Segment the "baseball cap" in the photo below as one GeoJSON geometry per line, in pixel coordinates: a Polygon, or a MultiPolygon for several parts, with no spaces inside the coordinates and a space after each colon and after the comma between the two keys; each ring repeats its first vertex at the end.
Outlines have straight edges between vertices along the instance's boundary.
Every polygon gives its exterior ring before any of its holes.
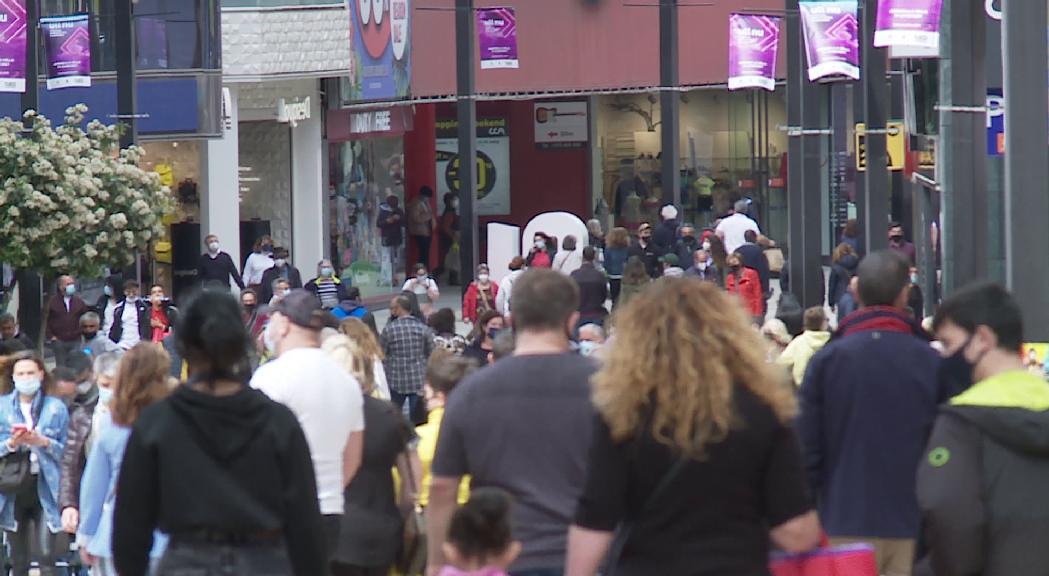
{"type": "Polygon", "coordinates": [[[305,289],[295,289],[270,308],[270,313],[279,313],[286,317],[295,325],[312,330],[320,330],[325,326],[328,313],[324,311],[318,297],[305,289]]]}
{"type": "Polygon", "coordinates": [[[638,227],[638,232],[641,232],[647,230],[651,230],[652,228],[651,224],[650,224],[646,222],[642,222],[638,227]]]}

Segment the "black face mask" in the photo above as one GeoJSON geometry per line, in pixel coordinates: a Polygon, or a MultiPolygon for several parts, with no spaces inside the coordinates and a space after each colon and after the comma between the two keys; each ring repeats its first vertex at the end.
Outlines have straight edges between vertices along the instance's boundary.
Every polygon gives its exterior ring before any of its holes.
{"type": "Polygon", "coordinates": [[[951,397],[965,391],[973,385],[973,371],[975,367],[983,358],[983,353],[974,362],[970,362],[965,356],[965,352],[974,337],[970,335],[963,345],[953,354],[943,359],[939,368],[937,377],[941,385],[950,391],[951,397]]]}
{"type": "Polygon", "coordinates": [[[897,243],[901,243],[903,240],[903,236],[893,236],[889,238],[891,239],[890,240],[897,243]]]}
{"type": "Polygon", "coordinates": [[[90,340],[94,339],[97,335],[97,332],[86,332],[82,333],[82,335],[85,340],[90,340]]]}

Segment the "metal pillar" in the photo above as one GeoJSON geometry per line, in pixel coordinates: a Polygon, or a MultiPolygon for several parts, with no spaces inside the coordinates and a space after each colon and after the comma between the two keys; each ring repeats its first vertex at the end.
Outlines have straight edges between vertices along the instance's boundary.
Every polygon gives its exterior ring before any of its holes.
{"type": "Polygon", "coordinates": [[[460,279],[463,293],[474,278],[478,257],[478,222],[475,208],[477,193],[476,164],[476,126],[474,49],[475,39],[474,0],[456,0],[456,48],[457,102],[460,208],[460,279]]]}
{"type": "Polygon", "coordinates": [[[824,287],[821,252],[823,225],[821,198],[826,182],[826,172],[823,168],[826,155],[823,144],[829,132],[826,105],[828,86],[810,82],[802,78],[802,113],[803,185],[801,193],[802,205],[800,210],[802,214],[802,245],[793,249],[792,263],[796,261],[801,265],[800,273],[791,277],[792,286],[803,308],[822,306],[824,302],[824,287]]]}
{"type": "Polygon", "coordinates": [[[805,76],[805,59],[800,19],[796,17],[790,17],[791,12],[798,10],[798,0],[787,0],[786,36],[787,70],[787,102],[788,146],[787,203],[788,225],[788,271],[792,282],[790,291],[797,296],[801,294],[800,287],[804,284],[796,284],[794,279],[804,277],[804,229],[805,225],[803,208],[804,200],[804,149],[801,135],[802,119],[802,95],[803,87],[807,80],[805,76]]]}
{"type": "MultiPolygon", "coordinates": [[[[905,172],[901,171],[890,171],[891,196],[890,203],[890,220],[902,222],[908,235],[912,240],[918,233],[909,225],[913,219],[913,203],[909,185],[906,181],[905,172]]],[[[891,69],[889,78],[890,104],[888,117],[897,119],[901,119],[905,117],[904,102],[904,85],[906,81],[904,60],[896,59],[891,61],[891,69]]]]}
{"type": "Polygon", "coordinates": [[[1044,224],[1049,212],[1049,197],[1045,192],[1045,183],[1049,178],[1049,152],[1046,145],[1046,135],[1049,130],[1049,112],[1046,107],[1045,88],[1049,83],[1047,68],[1046,34],[1047,2],[1003,2],[1002,38],[1005,104],[1005,130],[1006,272],[1008,283],[1024,312],[1025,337],[1028,341],[1043,342],[1049,340],[1049,264],[1045,259],[1049,246],[1049,228],[1044,224]]]}
{"type": "Polygon", "coordinates": [[[680,153],[679,129],[680,109],[680,98],[676,89],[679,85],[678,14],[677,0],[660,0],[659,9],[661,112],[661,131],[662,135],[661,164],[662,195],[664,204],[673,204],[681,208],[681,192],[679,171],[680,153]]]}
{"type": "Polygon", "coordinates": [[[862,31],[861,54],[861,85],[864,92],[863,105],[863,114],[866,126],[866,166],[862,215],[861,219],[866,250],[870,252],[886,248],[890,197],[887,150],[886,143],[887,105],[889,101],[889,91],[886,76],[887,53],[885,49],[874,48],[873,44],[878,0],[863,0],[860,18],[862,31]]]}
{"type": "MultiPolygon", "coordinates": [[[[943,293],[947,295],[967,283],[987,277],[987,196],[986,119],[984,108],[986,101],[986,77],[984,59],[986,17],[982,5],[964,0],[948,0],[944,6],[944,29],[948,34],[948,41],[943,44],[940,79],[940,100],[941,146],[944,161],[942,183],[944,207],[944,226],[943,293]]],[[[1045,149],[1045,133],[1040,148],[1045,149]]],[[[1043,21],[1042,44],[1045,35],[1043,21]]]]}
{"type": "Polygon", "coordinates": [[[126,129],[121,136],[120,142],[122,149],[134,145],[137,139],[136,104],[136,52],[135,31],[132,0],[117,0],[114,4],[114,12],[115,30],[114,39],[117,58],[116,64],[117,82],[117,116],[126,129]]]}
{"type": "MultiPolygon", "coordinates": [[[[26,90],[21,96],[21,106],[23,112],[30,110],[39,111],[39,76],[38,72],[39,32],[39,21],[40,15],[39,0],[28,0],[25,5],[27,22],[26,27],[26,90]]],[[[30,336],[35,343],[39,340],[42,310],[42,281],[40,276],[31,271],[16,271],[16,280],[19,290],[18,324],[22,332],[30,336]]],[[[28,129],[32,122],[24,122],[28,129]]]]}

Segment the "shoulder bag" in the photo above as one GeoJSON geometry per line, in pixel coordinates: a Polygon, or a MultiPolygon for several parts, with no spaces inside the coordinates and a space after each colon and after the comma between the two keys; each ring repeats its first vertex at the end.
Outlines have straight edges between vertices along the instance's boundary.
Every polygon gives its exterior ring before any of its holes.
{"type": "Polygon", "coordinates": [[[412,467],[410,454],[406,449],[405,453],[408,471],[407,478],[402,479],[402,482],[408,482],[412,493],[416,494],[416,500],[412,509],[405,520],[402,547],[396,564],[397,570],[402,576],[423,576],[426,569],[428,549],[426,524],[423,510],[418,502],[418,488],[415,483],[414,473],[412,467]]]}
{"type": "MultiPolygon", "coordinates": [[[[17,449],[0,459],[0,492],[8,495],[16,493],[22,489],[27,483],[32,481],[31,468],[31,458],[29,450],[17,449]]],[[[42,413],[43,401],[38,404],[34,404],[32,408],[34,419],[38,424],[42,413]]]]}

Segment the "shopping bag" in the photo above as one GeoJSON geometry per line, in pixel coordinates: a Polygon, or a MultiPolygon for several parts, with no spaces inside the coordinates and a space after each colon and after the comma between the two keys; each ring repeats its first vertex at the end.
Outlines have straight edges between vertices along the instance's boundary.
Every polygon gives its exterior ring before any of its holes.
{"type": "Polygon", "coordinates": [[[812,552],[801,554],[773,553],[770,558],[769,570],[773,576],[878,576],[878,572],[874,548],[866,544],[852,544],[832,547],[822,547],[812,552]]]}

